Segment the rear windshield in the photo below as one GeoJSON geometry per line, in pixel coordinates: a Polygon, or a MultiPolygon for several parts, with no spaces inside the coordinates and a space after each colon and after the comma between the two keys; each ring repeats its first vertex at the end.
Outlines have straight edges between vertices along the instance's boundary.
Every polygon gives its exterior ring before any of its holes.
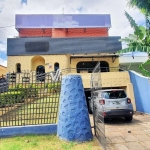
{"type": "Polygon", "coordinates": [[[117,99],[121,98],[125,98],[126,96],[125,92],[123,91],[107,91],[103,92],[103,97],[107,99],[114,99],[119,98],[117,99]]]}

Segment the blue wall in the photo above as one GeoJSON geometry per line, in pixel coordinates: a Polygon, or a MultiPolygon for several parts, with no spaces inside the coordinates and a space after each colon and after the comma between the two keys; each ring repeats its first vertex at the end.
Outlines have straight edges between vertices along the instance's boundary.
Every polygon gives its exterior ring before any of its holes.
{"type": "Polygon", "coordinates": [[[56,134],[57,132],[57,124],[45,124],[41,125],[34,125],[22,126],[6,127],[1,127],[0,130],[0,138],[3,137],[7,137],[21,135],[34,134],[38,135],[37,134],[41,135],[40,134],[44,135],[42,134],[56,134]]]}
{"type": "Polygon", "coordinates": [[[137,111],[141,112],[148,113],[150,114],[150,83],[147,77],[145,77],[139,74],[134,71],[129,71],[131,81],[133,85],[135,98],[136,106],[137,111]]]}

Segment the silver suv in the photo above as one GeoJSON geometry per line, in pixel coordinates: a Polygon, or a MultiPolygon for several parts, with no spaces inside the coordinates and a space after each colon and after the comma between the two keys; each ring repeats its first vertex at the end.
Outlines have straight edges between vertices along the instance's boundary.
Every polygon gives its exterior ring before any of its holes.
{"type": "Polygon", "coordinates": [[[127,97],[126,92],[125,93],[124,89],[109,89],[105,90],[100,90],[94,91],[92,98],[90,98],[89,103],[89,113],[92,113],[93,111],[93,103],[94,105],[94,109],[98,110],[96,112],[100,113],[104,118],[104,119],[107,118],[124,117],[127,121],[131,121],[133,117],[133,107],[131,101],[131,99],[127,97]]]}

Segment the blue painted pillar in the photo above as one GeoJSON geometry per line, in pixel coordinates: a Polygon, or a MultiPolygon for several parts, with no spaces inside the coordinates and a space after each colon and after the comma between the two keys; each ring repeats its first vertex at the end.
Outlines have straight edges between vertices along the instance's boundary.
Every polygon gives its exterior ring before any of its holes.
{"type": "Polygon", "coordinates": [[[69,141],[73,141],[80,142],[89,141],[93,139],[91,128],[89,117],[84,90],[81,77],[80,75],[66,75],[68,76],[64,76],[62,80],[61,90],[60,101],[59,114],[57,130],[57,136],[61,139],[69,141]]]}

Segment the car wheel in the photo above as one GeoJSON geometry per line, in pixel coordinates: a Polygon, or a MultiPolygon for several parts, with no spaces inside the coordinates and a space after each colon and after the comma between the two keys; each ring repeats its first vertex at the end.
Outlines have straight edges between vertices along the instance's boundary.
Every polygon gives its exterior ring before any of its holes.
{"type": "Polygon", "coordinates": [[[125,117],[125,120],[128,121],[132,121],[133,117],[131,116],[127,117],[125,117]]]}

